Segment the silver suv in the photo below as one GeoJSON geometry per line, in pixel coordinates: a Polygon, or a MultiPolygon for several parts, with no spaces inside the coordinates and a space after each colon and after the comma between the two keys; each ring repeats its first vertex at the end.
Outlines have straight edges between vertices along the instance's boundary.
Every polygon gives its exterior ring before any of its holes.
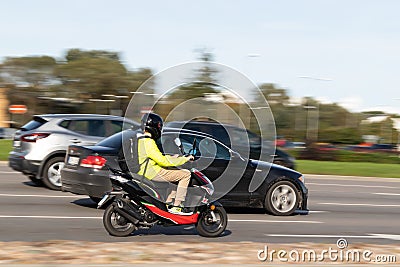
{"type": "Polygon", "coordinates": [[[126,128],[138,129],[140,125],[133,121],[116,116],[91,114],[87,115],[83,114],[74,115],[64,114],[35,115],[32,120],[23,126],[15,133],[13,143],[13,150],[9,155],[9,166],[13,169],[21,172],[28,176],[34,183],[38,184],[42,183],[49,188],[55,190],[61,190],[61,185],[60,172],[64,164],[64,160],[68,146],[72,144],[87,145],[93,145],[105,138],[126,128]]]}

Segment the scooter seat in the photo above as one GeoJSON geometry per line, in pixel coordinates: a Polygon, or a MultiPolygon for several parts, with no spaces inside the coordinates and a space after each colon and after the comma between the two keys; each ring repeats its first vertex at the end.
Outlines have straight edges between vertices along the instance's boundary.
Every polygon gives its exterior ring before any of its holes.
{"type": "Polygon", "coordinates": [[[130,173],[130,175],[135,182],[139,184],[143,183],[151,188],[156,189],[164,189],[169,187],[169,182],[158,182],[150,180],[146,178],[141,175],[134,173],[130,173]]]}

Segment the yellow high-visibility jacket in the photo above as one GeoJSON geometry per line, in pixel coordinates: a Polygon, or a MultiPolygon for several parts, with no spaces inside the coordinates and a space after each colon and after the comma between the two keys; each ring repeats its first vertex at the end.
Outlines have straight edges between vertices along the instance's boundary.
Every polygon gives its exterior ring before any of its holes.
{"type": "Polygon", "coordinates": [[[151,138],[138,138],[138,156],[139,164],[141,164],[138,174],[143,175],[147,178],[151,180],[160,172],[162,168],[167,167],[174,167],[182,165],[188,161],[189,159],[183,156],[175,158],[171,156],[162,154],[157,146],[155,141],[151,138]],[[145,161],[148,157],[149,159],[148,165],[145,161]],[[146,167],[146,172],[144,171],[146,167]]]}

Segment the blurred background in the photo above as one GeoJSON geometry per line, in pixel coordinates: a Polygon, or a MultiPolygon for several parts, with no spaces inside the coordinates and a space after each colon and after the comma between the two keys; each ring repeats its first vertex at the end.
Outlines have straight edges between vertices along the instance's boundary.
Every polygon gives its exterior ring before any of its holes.
{"type": "MultiPolygon", "coordinates": [[[[3,1],[0,6],[4,13],[0,21],[5,26],[1,32],[3,48],[0,55],[0,138],[10,138],[13,131],[31,119],[33,114],[56,113],[87,113],[124,115],[130,100],[136,94],[142,94],[142,106],[137,108],[137,117],[151,108],[151,103],[157,101],[154,111],[166,117],[173,108],[188,99],[201,98],[214,110],[219,110],[219,105],[227,105],[244,118],[246,128],[256,133],[260,132],[254,118],[254,113],[242,99],[218,88],[218,71],[206,66],[196,70],[188,79],[188,83],[170,94],[162,95],[161,82],[147,85],[145,91],[137,92],[141,84],[164,68],[187,61],[218,62],[232,66],[252,79],[267,100],[275,120],[277,146],[292,151],[296,157],[308,159],[349,160],[349,151],[357,152],[357,159],[371,152],[384,152],[390,154],[390,161],[396,161],[400,139],[399,91],[396,87],[400,81],[395,69],[399,68],[400,22],[395,11],[400,7],[398,1],[387,1],[383,4],[372,1],[353,1],[349,3],[333,1],[302,1],[276,4],[272,1],[241,3],[207,1],[188,7],[184,1],[137,3],[117,1],[111,6],[107,1],[72,1],[58,5],[51,1],[39,0],[34,3],[3,1]],[[200,79],[207,82],[196,83],[200,79]]],[[[221,112],[217,119],[221,122],[237,125],[239,121],[221,112]]],[[[180,121],[196,117],[196,108],[181,113],[180,121]]],[[[243,88],[244,95],[256,95],[252,88],[243,88]]],[[[262,101],[253,97],[252,102],[262,101]]]]}
{"type": "MultiPolygon", "coordinates": [[[[34,114],[57,113],[90,113],[123,116],[133,95],[140,98],[132,118],[139,121],[142,114],[151,110],[155,111],[165,118],[180,104],[192,99],[191,108],[177,112],[172,119],[183,121],[198,117],[200,113],[204,115],[204,110],[211,110],[209,117],[221,122],[240,126],[244,122],[246,128],[256,133],[260,133],[259,126],[249,105],[263,104],[264,100],[255,98],[249,104],[236,95],[218,86],[218,71],[206,63],[214,61],[214,55],[204,50],[196,52],[198,59],[204,62],[204,67],[196,70],[185,85],[176,88],[167,94],[161,95],[156,92],[156,82],[146,83],[145,89],[137,91],[140,86],[154,74],[151,68],[143,68],[131,71],[122,63],[118,53],[104,50],[91,50],[71,49],[66,52],[65,59],[61,61],[48,56],[9,57],[0,64],[1,83],[0,96],[1,105],[0,122],[3,129],[3,138],[11,137],[11,132],[31,119],[34,114]],[[240,118],[223,108],[226,104],[240,118]]],[[[300,157],[319,158],[323,157],[314,151],[322,153],[340,149],[366,152],[371,151],[397,152],[396,147],[400,141],[400,114],[375,110],[360,112],[353,112],[336,103],[327,103],[311,96],[296,98],[291,96],[289,90],[272,83],[262,83],[257,86],[267,101],[274,117],[276,130],[276,145],[285,149],[313,149],[313,154],[309,151],[300,157]]],[[[258,88],[248,89],[248,94],[256,96],[258,88]]]]}

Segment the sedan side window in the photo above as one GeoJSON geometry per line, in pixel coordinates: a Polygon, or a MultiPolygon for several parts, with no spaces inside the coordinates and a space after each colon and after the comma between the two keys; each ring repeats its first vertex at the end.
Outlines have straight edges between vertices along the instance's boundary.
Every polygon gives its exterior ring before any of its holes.
{"type": "MultiPolygon", "coordinates": [[[[196,137],[196,151],[195,156],[204,157],[211,157],[217,159],[221,159],[230,160],[230,153],[228,149],[217,142],[210,138],[196,137]]],[[[185,153],[191,152],[193,146],[194,136],[184,135],[180,137],[185,153]]]]}
{"type": "Polygon", "coordinates": [[[200,153],[203,157],[215,157],[217,154],[217,147],[215,143],[211,139],[205,138],[199,142],[198,146],[200,153]]]}
{"type": "Polygon", "coordinates": [[[123,122],[121,121],[108,121],[109,128],[107,132],[107,135],[110,136],[114,134],[122,131],[123,127],[123,122]]]}

